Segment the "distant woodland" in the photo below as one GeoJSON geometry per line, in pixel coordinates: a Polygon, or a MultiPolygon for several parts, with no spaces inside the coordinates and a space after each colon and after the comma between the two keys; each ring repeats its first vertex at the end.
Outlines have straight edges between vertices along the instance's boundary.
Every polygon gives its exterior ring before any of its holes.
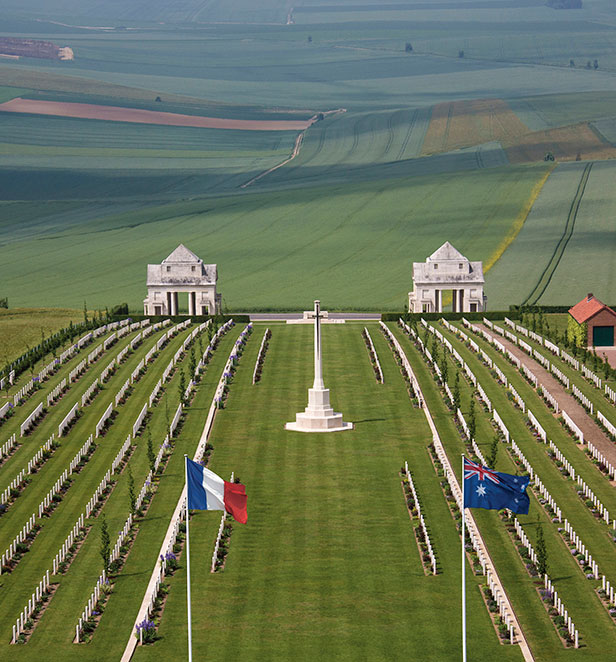
{"type": "Polygon", "coordinates": [[[556,9],[578,9],[582,8],[582,0],[548,0],[546,3],[547,6],[556,9]]]}

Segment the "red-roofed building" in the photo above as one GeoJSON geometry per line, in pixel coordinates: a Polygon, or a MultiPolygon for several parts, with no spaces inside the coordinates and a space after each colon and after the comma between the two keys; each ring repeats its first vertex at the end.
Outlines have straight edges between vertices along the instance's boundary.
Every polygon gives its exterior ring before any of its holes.
{"type": "Polygon", "coordinates": [[[583,300],[579,302],[568,311],[571,317],[568,329],[568,335],[579,338],[579,344],[583,344],[585,338],[587,347],[603,347],[614,346],[616,319],[616,312],[589,293],[583,300]]]}

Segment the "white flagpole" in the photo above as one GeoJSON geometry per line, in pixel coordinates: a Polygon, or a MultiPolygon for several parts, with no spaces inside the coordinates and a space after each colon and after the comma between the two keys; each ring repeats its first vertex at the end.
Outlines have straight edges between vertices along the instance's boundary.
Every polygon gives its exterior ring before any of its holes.
{"type": "Polygon", "coordinates": [[[461,557],[462,595],[462,658],[463,662],[467,662],[466,637],[466,592],[465,571],[465,509],[464,505],[465,501],[465,497],[464,462],[464,457],[462,454],[462,472],[461,476],[462,490],[462,553],[461,557]]]}
{"type": "Polygon", "coordinates": [[[190,561],[189,528],[188,488],[188,455],[185,453],[185,473],[186,495],[186,554],[187,576],[187,610],[188,632],[188,662],[192,662],[192,630],[191,607],[191,584],[190,561]]]}

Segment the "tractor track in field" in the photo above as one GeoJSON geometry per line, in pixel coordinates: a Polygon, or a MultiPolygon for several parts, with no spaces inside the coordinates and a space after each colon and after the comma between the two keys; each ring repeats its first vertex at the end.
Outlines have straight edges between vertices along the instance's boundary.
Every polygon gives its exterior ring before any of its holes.
{"type": "Polygon", "coordinates": [[[592,168],[594,162],[590,162],[585,167],[581,177],[574,197],[571,203],[563,233],[554,250],[551,257],[530,294],[523,300],[522,305],[528,304],[535,305],[541,297],[547,288],[561,260],[569,241],[572,237],[578,212],[592,168]]]}
{"type": "Polygon", "coordinates": [[[388,118],[387,127],[388,136],[386,144],[381,156],[384,160],[388,153],[391,148],[394,138],[393,120],[395,113],[391,113],[388,118]]]}
{"type": "Polygon", "coordinates": [[[416,108],[411,118],[410,123],[400,149],[397,154],[396,161],[402,160],[402,158],[405,152],[412,134],[414,130],[419,112],[416,108]]]}

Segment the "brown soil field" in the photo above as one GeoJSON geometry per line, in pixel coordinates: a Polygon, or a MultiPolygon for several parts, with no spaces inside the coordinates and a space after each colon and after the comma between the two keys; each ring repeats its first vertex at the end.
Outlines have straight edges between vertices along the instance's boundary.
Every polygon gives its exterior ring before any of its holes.
{"type": "Polygon", "coordinates": [[[468,147],[495,140],[502,143],[510,162],[521,163],[543,161],[546,153],[551,152],[557,161],[616,158],[616,148],[603,140],[587,123],[583,123],[541,131],[532,132],[509,107],[505,101],[498,99],[485,99],[437,104],[434,108],[422,149],[422,155],[426,155],[468,147]]]}
{"type": "Polygon", "coordinates": [[[15,98],[0,105],[0,111],[6,112],[23,113],[112,121],[187,127],[243,130],[256,131],[302,131],[312,124],[313,120],[297,121],[277,121],[265,120],[257,121],[204,117],[113,106],[63,102],[42,101],[19,98],[15,98]]]}
{"type": "Polygon", "coordinates": [[[552,153],[556,161],[587,160],[602,160],[616,158],[616,148],[602,140],[587,123],[583,123],[564,127],[530,133],[520,137],[512,144],[503,143],[510,163],[521,163],[542,161],[548,152],[552,153]]]}

